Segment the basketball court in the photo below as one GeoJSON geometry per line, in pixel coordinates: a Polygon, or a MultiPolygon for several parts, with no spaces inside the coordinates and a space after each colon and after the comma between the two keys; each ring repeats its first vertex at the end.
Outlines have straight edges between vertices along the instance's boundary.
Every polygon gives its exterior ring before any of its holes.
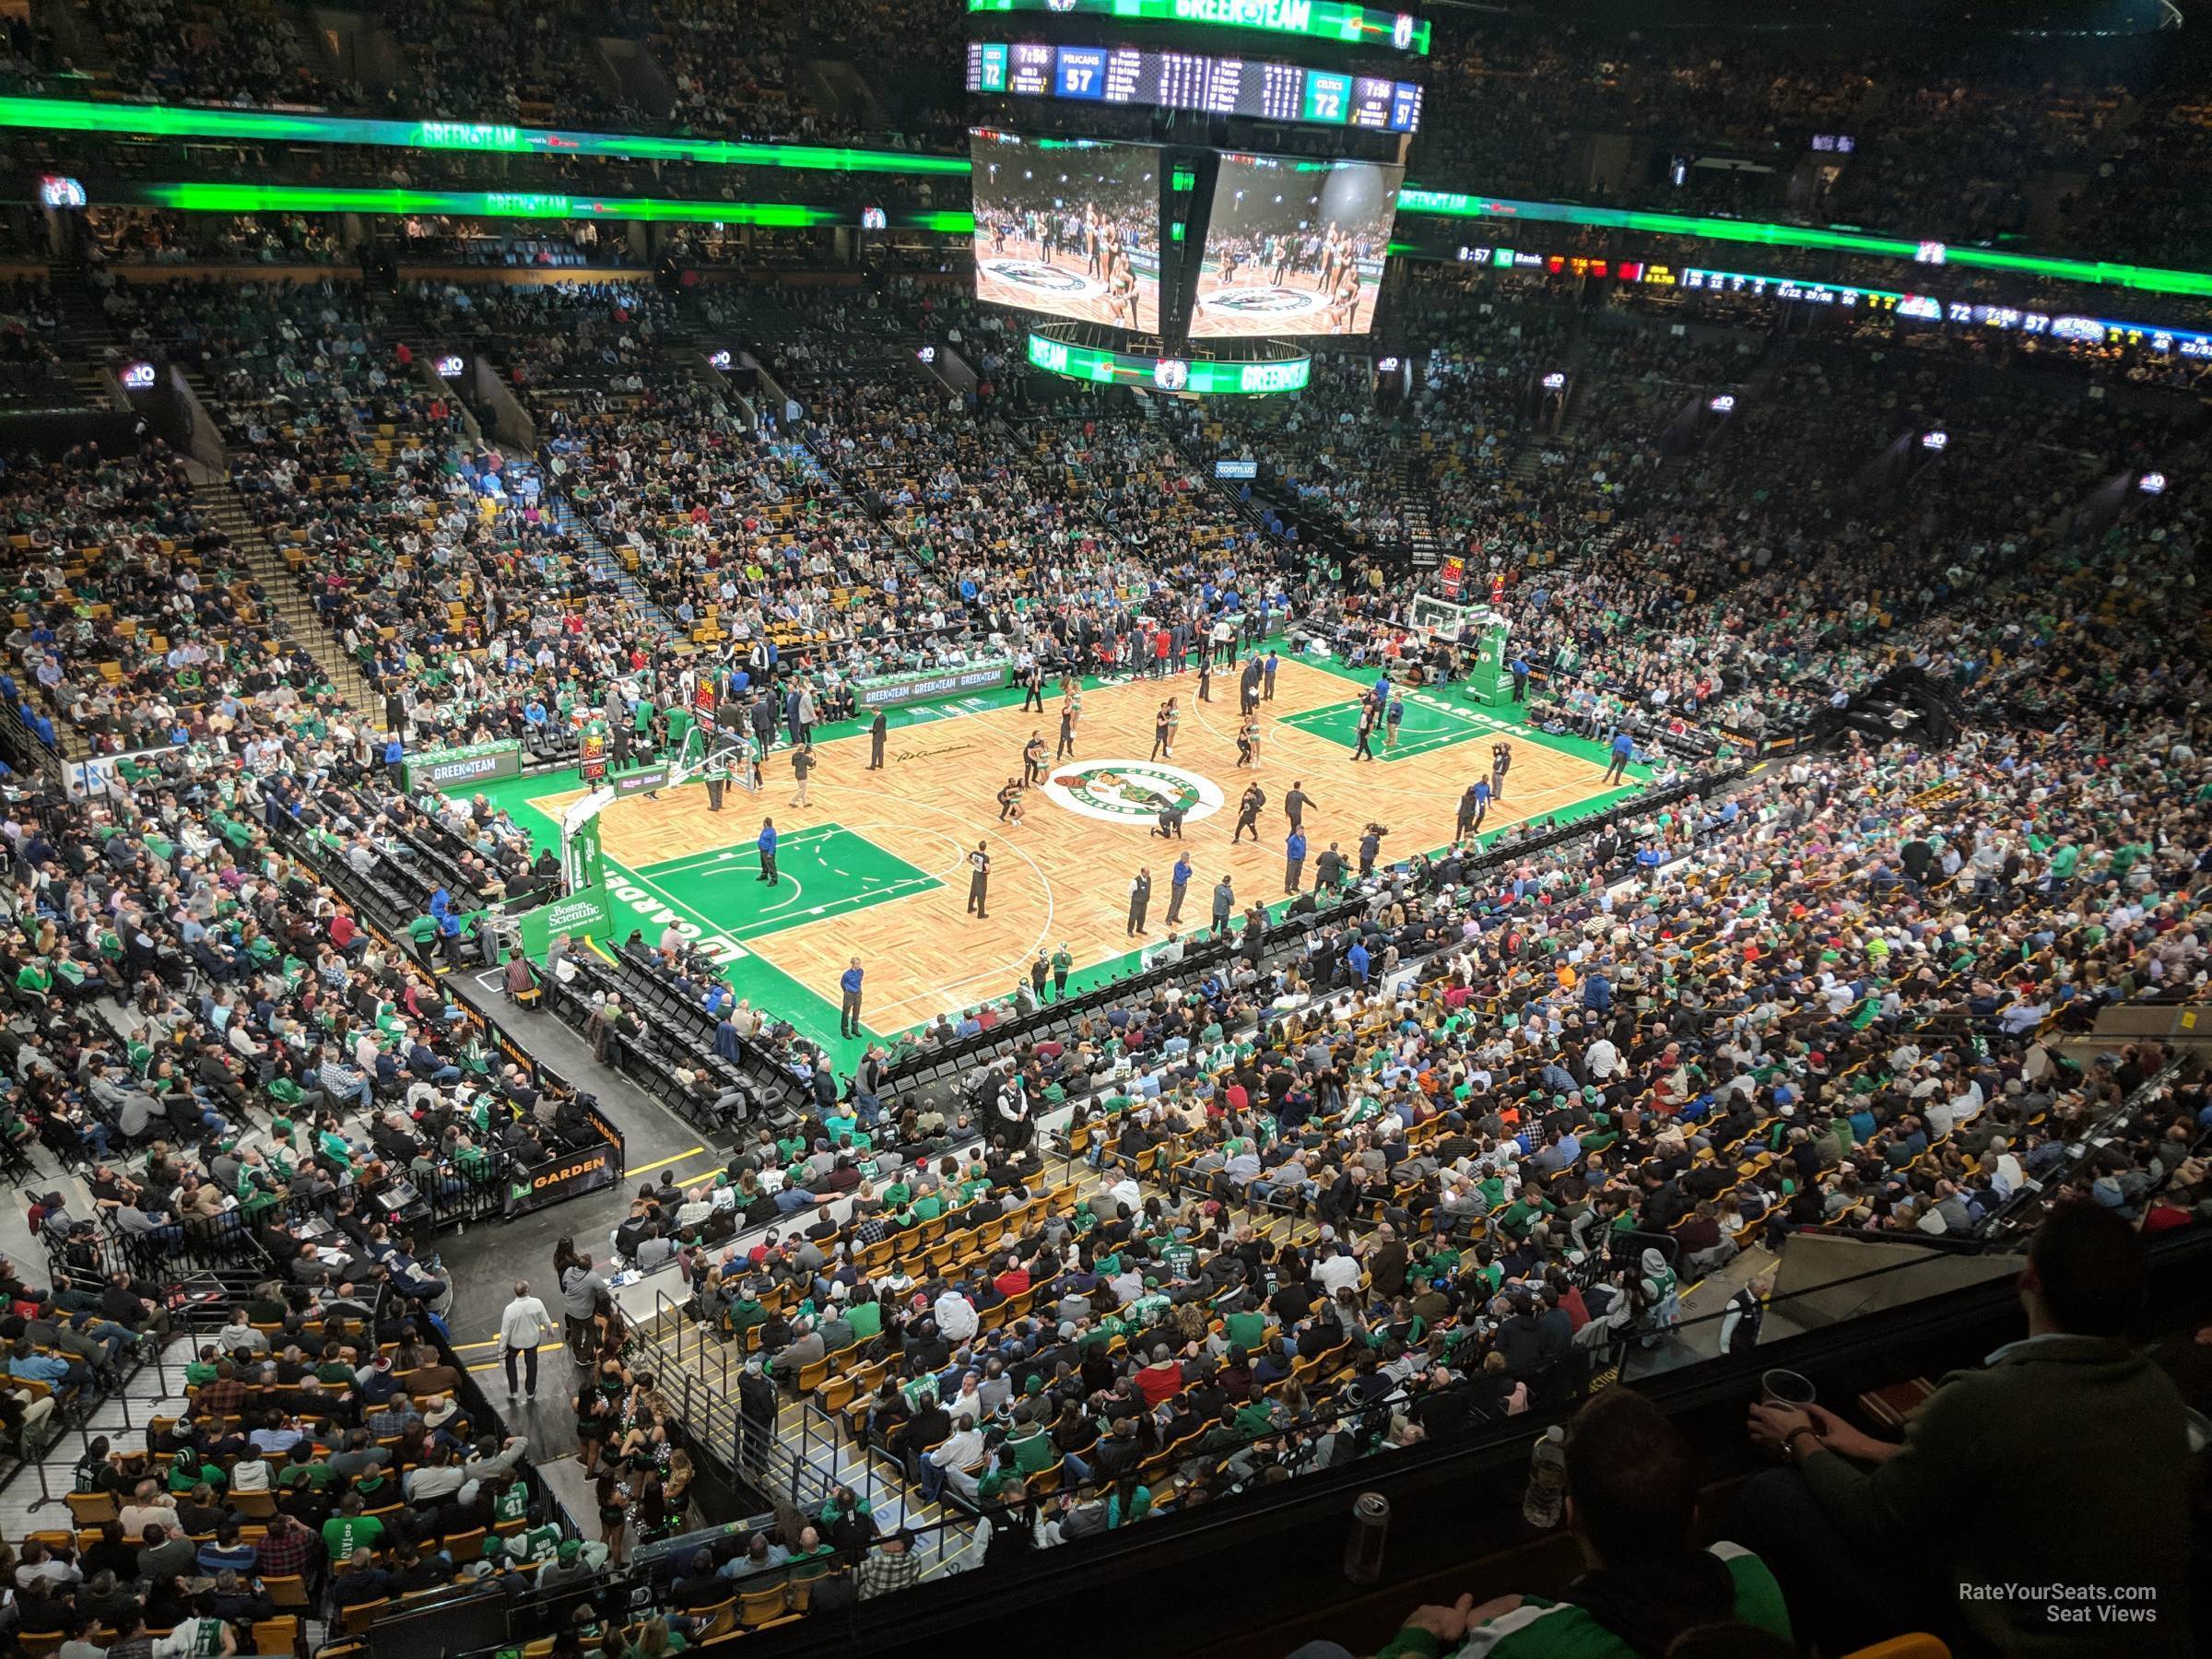
{"type": "MultiPolygon", "coordinates": [[[[858,1048],[838,1038],[837,979],[853,955],[865,966],[864,1025],[883,1039],[1014,991],[1038,953],[1068,949],[1076,989],[1124,971],[1171,935],[1204,931],[1216,883],[1229,876],[1241,911],[1253,901],[1285,904],[1283,794],[1298,780],[1309,794],[1307,873],[1332,841],[1350,859],[1370,820],[1387,826],[1386,860],[1448,845],[1462,790],[1488,772],[1492,742],[1514,745],[1506,798],[1486,818],[1486,839],[1527,818],[1581,816],[1630,793],[1604,787],[1605,753],[1599,745],[1535,732],[1453,691],[1408,690],[1397,747],[1355,762],[1359,698],[1375,674],[1286,655],[1260,715],[1263,739],[1256,767],[1237,768],[1236,671],[1217,670],[1212,702],[1195,702],[1196,675],[1087,685],[1074,757],[1050,767],[1044,785],[1025,790],[1019,827],[1000,822],[997,792],[1021,773],[1020,751],[1031,733],[1056,739],[1059,699],[1024,714],[1015,689],[893,713],[885,770],[870,772],[865,723],[818,730],[809,806],[795,807],[787,748],[771,751],[760,795],[731,790],[717,816],[700,781],[612,804],[599,819],[619,935],[636,927],[652,942],[670,924],[721,961],[737,993],[787,1018],[846,1063],[858,1048]],[[1253,779],[1267,792],[1258,840],[1231,845],[1238,798],[1253,779]],[[1132,939],[1125,925],[1129,883],[1141,865],[1155,882],[1147,935],[1132,939]],[[968,913],[968,855],[981,841],[991,857],[987,917],[968,913]],[[1172,756],[1152,757],[1156,711],[1172,694],[1182,717],[1172,756]],[[763,882],[756,843],[764,816],[779,830],[779,885],[763,882]],[[1182,851],[1194,868],[1181,919],[1169,924],[1169,872],[1182,851]],[[1184,813],[1179,842],[1155,833],[1163,803],[1184,813]]],[[[509,781],[484,791],[549,846],[561,811],[585,793],[571,772],[509,781]]]]}
{"type": "Polygon", "coordinates": [[[1268,337],[1278,335],[1352,334],[1363,332],[1370,326],[1380,291],[1380,281],[1363,275],[1348,319],[1332,306],[1332,295],[1321,289],[1316,273],[1300,271],[1278,284],[1265,272],[1247,266],[1227,281],[1214,262],[1203,266],[1191,330],[1192,338],[1268,337]]]}
{"type": "Polygon", "coordinates": [[[1105,279],[1089,273],[1082,254],[1063,248],[1048,259],[1034,244],[1018,238],[1010,240],[1006,253],[978,257],[978,299],[989,302],[1142,332],[1157,330],[1159,313],[1159,277],[1132,269],[1133,289],[1124,301],[1118,302],[1105,279]]]}

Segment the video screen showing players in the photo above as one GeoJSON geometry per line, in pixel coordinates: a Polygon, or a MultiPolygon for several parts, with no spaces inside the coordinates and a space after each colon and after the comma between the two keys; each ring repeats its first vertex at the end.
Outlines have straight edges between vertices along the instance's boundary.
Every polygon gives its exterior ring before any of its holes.
{"type": "Polygon", "coordinates": [[[1405,169],[1396,165],[1351,160],[1324,163],[1225,153],[1220,160],[1189,335],[1194,339],[1293,335],[1359,335],[1371,330],[1405,169]]]}
{"type": "Polygon", "coordinates": [[[983,301],[1150,334],[1159,327],[1159,151],[1154,147],[1117,143],[1046,145],[986,131],[971,135],[977,297],[983,301]]]}

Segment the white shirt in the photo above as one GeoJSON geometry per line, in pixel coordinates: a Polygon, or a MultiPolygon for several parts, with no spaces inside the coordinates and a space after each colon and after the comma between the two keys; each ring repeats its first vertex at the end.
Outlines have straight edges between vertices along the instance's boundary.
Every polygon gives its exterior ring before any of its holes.
{"type": "Polygon", "coordinates": [[[965,1468],[982,1455],[982,1435],[972,1427],[965,1431],[956,1429],[942,1443],[924,1454],[940,1469],[957,1470],[965,1468]]]}
{"type": "Polygon", "coordinates": [[[1339,1290],[1356,1287],[1361,1275],[1360,1265],[1355,1258],[1340,1253],[1316,1265],[1312,1277],[1324,1286],[1332,1297],[1339,1290]]]}
{"type": "Polygon", "coordinates": [[[932,1310],[940,1334],[950,1342],[964,1342],[975,1335],[979,1327],[978,1314],[972,1304],[957,1290],[947,1289],[936,1299],[932,1310]]]}
{"type": "Polygon", "coordinates": [[[538,1346],[555,1327],[543,1302],[535,1296],[522,1296],[511,1300],[502,1312],[500,1330],[500,1338],[505,1347],[530,1348],[538,1346]]]}

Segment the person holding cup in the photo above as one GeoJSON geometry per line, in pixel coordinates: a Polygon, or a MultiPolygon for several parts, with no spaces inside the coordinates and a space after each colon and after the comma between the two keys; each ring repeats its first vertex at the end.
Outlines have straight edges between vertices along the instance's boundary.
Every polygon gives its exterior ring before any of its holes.
{"type": "Polygon", "coordinates": [[[1789,1465],[1756,1477],[1740,1492],[1739,1535],[1755,1538],[1787,1591],[1799,1636],[1841,1651],[1914,1629],[1962,1635],[1975,1650],[2088,1659],[2114,1652],[2111,1628],[2068,1618],[2078,1601],[2018,1594],[2023,1585],[2064,1593],[2098,1585],[2152,1615],[2127,1627],[2131,1656],[2190,1653],[2190,1480],[2186,1406],[2171,1379],[2124,1339],[2145,1295],[2140,1240],[2124,1218],[2094,1204],[2065,1204],[2036,1232],[2016,1285],[2028,1335],[1995,1350],[1983,1368],[1948,1374],[1909,1422],[1902,1441],[1877,1440],[1811,1400],[1803,1378],[1770,1370],[1748,1417],[1751,1440],[1789,1465]]]}

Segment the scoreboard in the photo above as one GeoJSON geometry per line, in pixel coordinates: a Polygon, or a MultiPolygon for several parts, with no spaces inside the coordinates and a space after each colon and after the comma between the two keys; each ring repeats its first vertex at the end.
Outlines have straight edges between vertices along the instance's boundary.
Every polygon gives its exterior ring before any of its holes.
{"type": "Polygon", "coordinates": [[[967,91],[1180,110],[1277,122],[1335,125],[1408,135],[1418,130],[1423,94],[1418,83],[1300,67],[1294,65],[1124,47],[971,41],[967,48],[967,91]]]}
{"type": "Polygon", "coordinates": [[[969,12],[1044,12],[1109,17],[1121,20],[1258,30],[1369,48],[1384,48],[1424,56],[1430,51],[1430,23],[1414,15],[1335,0],[966,0],[969,12]]]}

